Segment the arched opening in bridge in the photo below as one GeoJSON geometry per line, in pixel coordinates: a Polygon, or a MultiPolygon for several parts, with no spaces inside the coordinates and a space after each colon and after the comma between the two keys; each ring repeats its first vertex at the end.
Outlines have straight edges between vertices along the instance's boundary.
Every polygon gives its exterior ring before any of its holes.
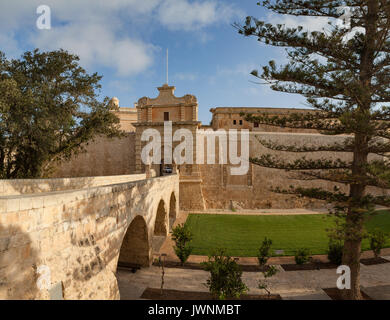
{"type": "Polygon", "coordinates": [[[153,253],[158,254],[168,234],[168,216],[166,208],[166,206],[163,200],[162,199],[159,203],[156,215],[155,226],[154,225],[153,246],[153,253]]]}
{"type": "Polygon", "coordinates": [[[130,267],[139,266],[149,266],[150,262],[151,249],[149,244],[149,240],[146,222],[142,216],[136,216],[131,223],[127,230],[122,243],[120,251],[118,266],[130,267]]]}
{"type": "Polygon", "coordinates": [[[173,223],[175,222],[177,214],[176,209],[177,204],[176,203],[176,198],[174,192],[172,192],[170,199],[169,216],[169,227],[171,231],[172,229],[173,223]]]}
{"type": "Polygon", "coordinates": [[[162,199],[159,203],[156,216],[154,231],[154,236],[162,236],[166,237],[168,232],[167,231],[167,214],[165,204],[163,200],[162,199]]]}

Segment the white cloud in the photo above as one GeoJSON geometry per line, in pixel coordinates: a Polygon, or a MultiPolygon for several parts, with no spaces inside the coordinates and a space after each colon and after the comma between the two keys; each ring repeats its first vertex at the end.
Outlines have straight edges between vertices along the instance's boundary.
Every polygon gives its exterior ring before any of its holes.
{"type": "Polygon", "coordinates": [[[204,1],[190,2],[187,0],[165,0],[160,6],[158,10],[158,14],[160,22],[172,30],[197,30],[210,25],[220,22],[229,22],[233,17],[242,16],[242,12],[231,5],[225,3],[214,1],[204,1]]]}
{"type": "Polygon", "coordinates": [[[88,24],[80,23],[74,23],[61,27],[54,28],[49,32],[44,32],[38,36],[34,35],[31,40],[37,47],[52,50],[59,48],[63,48],[80,56],[81,61],[88,67],[97,65],[114,68],[120,76],[132,75],[141,72],[147,68],[152,64],[154,48],[153,46],[128,37],[120,38],[115,31],[106,26],[93,23],[88,24]]]}
{"type": "Polygon", "coordinates": [[[134,0],[112,0],[108,1],[100,0],[46,0],[45,4],[51,8],[52,16],[52,29],[41,31],[35,28],[35,23],[37,18],[36,9],[41,4],[42,0],[23,0],[13,1],[3,0],[0,4],[0,26],[2,30],[0,37],[1,49],[11,56],[20,49],[23,41],[28,40],[28,46],[38,47],[43,50],[53,50],[62,48],[80,56],[82,64],[87,67],[95,67],[99,66],[112,68],[121,76],[131,76],[143,71],[152,65],[155,47],[126,32],[126,20],[124,16],[130,20],[143,14],[151,14],[161,0],[138,1],[134,0]]]}
{"type": "Polygon", "coordinates": [[[61,0],[47,0],[43,2],[51,8],[52,16],[52,29],[41,31],[36,29],[35,24],[38,17],[36,10],[38,6],[42,4],[42,0],[0,0],[0,27],[2,31],[0,38],[1,49],[11,56],[24,50],[25,46],[32,47],[38,47],[43,50],[65,49],[80,56],[82,64],[88,67],[106,67],[111,68],[121,76],[131,76],[145,71],[152,66],[156,47],[142,39],[143,32],[149,32],[149,28],[145,28],[145,23],[162,25],[170,30],[196,31],[216,23],[226,22],[238,14],[232,6],[218,0],[198,0],[194,1],[184,0],[61,0]]]}
{"type": "MultiPolygon", "coordinates": [[[[275,25],[278,24],[283,24],[287,27],[292,27],[292,28],[300,26],[304,27],[304,30],[311,32],[314,31],[326,32],[330,32],[334,25],[342,27],[344,23],[342,20],[336,20],[332,18],[320,17],[300,17],[284,15],[277,15],[272,13],[267,16],[268,18],[267,22],[269,22],[275,25]]],[[[343,39],[345,42],[351,39],[358,33],[364,33],[365,29],[361,27],[356,27],[352,29],[345,35],[343,39]]]]}
{"type": "MultiPolygon", "coordinates": [[[[267,15],[267,22],[274,24],[283,24],[289,27],[296,27],[300,26],[304,27],[304,30],[311,31],[330,31],[335,25],[340,27],[345,26],[344,20],[325,17],[306,17],[302,16],[298,17],[289,15],[279,15],[272,13],[267,15]]],[[[343,39],[348,40],[355,36],[357,32],[364,33],[366,29],[359,27],[354,27],[343,39]]]]}
{"type": "Polygon", "coordinates": [[[34,5],[34,1],[14,1],[4,0],[0,2],[0,26],[2,29],[2,33],[5,32],[16,29],[23,23],[28,24],[30,19],[30,24],[35,17],[36,9],[38,5],[34,5]]]}
{"type": "Polygon", "coordinates": [[[288,27],[294,27],[303,26],[306,30],[311,31],[320,31],[327,30],[329,26],[328,21],[329,23],[329,18],[319,17],[299,17],[288,15],[280,15],[272,13],[267,15],[266,21],[275,25],[278,24],[284,24],[288,27]]]}
{"type": "Polygon", "coordinates": [[[15,38],[14,34],[8,34],[0,33],[0,50],[4,52],[6,52],[8,57],[15,58],[21,54],[22,53],[22,49],[20,48],[18,43],[15,39],[15,38]]]}

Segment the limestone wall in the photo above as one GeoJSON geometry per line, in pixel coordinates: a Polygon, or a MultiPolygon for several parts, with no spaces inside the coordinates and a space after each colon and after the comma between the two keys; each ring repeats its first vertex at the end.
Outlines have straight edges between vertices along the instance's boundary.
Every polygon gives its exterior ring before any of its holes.
{"type": "MultiPolygon", "coordinates": [[[[272,193],[269,189],[276,186],[287,187],[291,185],[314,186],[332,190],[335,184],[321,180],[307,181],[299,181],[294,178],[294,173],[287,173],[281,170],[263,168],[251,165],[249,172],[243,176],[231,176],[229,165],[205,165],[197,166],[193,165],[190,176],[191,183],[186,182],[187,174],[186,166],[180,168],[181,181],[181,209],[186,210],[200,210],[204,208],[229,208],[232,202],[244,208],[272,208],[323,207],[324,203],[317,201],[272,193]],[[201,180],[201,190],[197,189],[201,180]]],[[[137,127],[137,140],[134,133],[120,140],[100,139],[90,145],[87,153],[79,156],[68,163],[63,164],[55,176],[60,177],[84,177],[100,175],[126,174],[145,171],[140,158],[142,148],[147,142],[140,143],[140,137],[143,130],[150,127],[163,132],[162,124],[150,125],[146,124],[137,127]]],[[[326,136],[314,133],[263,132],[251,131],[250,136],[250,156],[254,157],[268,153],[278,155],[288,162],[305,155],[302,153],[280,152],[268,150],[260,144],[259,139],[268,139],[277,143],[286,145],[295,144],[299,146],[310,145],[321,145],[344,140],[346,136],[326,136]]],[[[314,152],[306,155],[308,158],[315,159],[322,158],[335,159],[339,157],[346,160],[351,158],[351,154],[334,152],[314,152]]],[[[173,129],[187,128],[195,132],[195,126],[191,124],[187,125],[183,124],[173,129]]],[[[376,188],[369,188],[370,193],[381,194],[387,192],[376,188]]],[[[153,167],[158,174],[161,166],[157,165],[153,167]]],[[[344,191],[348,191],[344,185],[339,185],[344,191]]],[[[208,151],[205,147],[205,156],[208,151]]],[[[175,142],[173,148],[179,143],[175,142]]]]}
{"type": "Polygon", "coordinates": [[[119,110],[114,112],[117,117],[119,118],[120,122],[120,129],[126,132],[134,132],[136,128],[132,125],[137,121],[137,109],[135,108],[120,107],[119,110]]]}
{"type": "Polygon", "coordinates": [[[115,175],[123,175],[135,173],[135,133],[127,133],[126,137],[111,139],[100,137],[91,142],[86,147],[86,152],[73,157],[70,161],[61,163],[51,176],[56,178],[79,177],[104,176],[115,175]]]}
{"type": "MultiPolygon", "coordinates": [[[[251,164],[249,172],[243,176],[231,176],[230,171],[230,165],[201,165],[202,187],[203,194],[207,208],[230,208],[232,203],[238,207],[247,209],[266,208],[274,208],[278,209],[287,208],[320,208],[325,206],[324,202],[293,196],[274,193],[269,190],[273,187],[280,187],[287,190],[290,185],[306,187],[319,187],[332,191],[334,186],[338,185],[343,192],[348,192],[348,187],[344,185],[321,180],[302,181],[297,179],[296,173],[281,170],[265,168],[251,164]]],[[[321,158],[351,160],[352,153],[326,152],[298,153],[274,151],[265,148],[258,140],[264,139],[285,145],[312,146],[326,145],[336,141],[340,142],[344,140],[346,136],[326,136],[318,134],[292,133],[258,133],[252,132],[250,136],[250,157],[258,157],[262,154],[273,154],[288,162],[306,156],[307,159],[317,159],[321,158]]],[[[377,194],[384,194],[388,192],[377,188],[369,188],[370,193],[377,194]]]]}
{"type": "Polygon", "coordinates": [[[210,110],[213,115],[211,124],[214,130],[223,129],[227,130],[230,129],[247,129],[252,131],[265,132],[270,132],[311,133],[318,133],[318,130],[306,129],[289,128],[260,124],[254,125],[256,124],[246,121],[240,114],[241,112],[255,115],[259,113],[262,114],[267,114],[270,116],[281,116],[293,113],[301,114],[310,112],[310,109],[278,108],[269,108],[225,107],[218,107],[210,110]]]}
{"type": "Polygon", "coordinates": [[[63,288],[64,299],[119,299],[119,293],[115,274],[121,245],[127,229],[135,217],[144,221],[147,227],[146,244],[151,254],[151,242],[159,203],[163,201],[165,207],[169,208],[169,202],[173,193],[179,199],[179,180],[177,174],[165,177],[155,178],[139,181],[76,190],[7,196],[0,197],[0,299],[50,299],[49,291],[45,287],[41,290],[40,284],[44,284],[42,276],[47,275],[45,271],[49,270],[50,287],[56,284],[63,288]]]}

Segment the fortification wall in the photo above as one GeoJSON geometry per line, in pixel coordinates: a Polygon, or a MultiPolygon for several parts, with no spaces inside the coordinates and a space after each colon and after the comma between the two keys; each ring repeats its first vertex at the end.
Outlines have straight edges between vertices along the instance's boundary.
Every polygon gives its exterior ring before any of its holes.
{"type": "MultiPolygon", "coordinates": [[[[230,165],[201,165],[202,189],[207,209],[231,208],[231,205],[245,209],[268,208],[282,209],[293,208],[322,208],[327,205],[322,201],[271,192],[270,189],[278,187],[288,189],[290,185],[306,187],[320,187],[331,192],[336,184],[341,191],[348,192],[348,186],[323,180],[310,180],[306,181],[298,180],[296,172],[265,168],[251,164],[248,173],[243,176],[231,176],[230,171],[230,165]]],[[[291,162],[304,156],[308,159],[341,159],[347,161],[352,159],[352,154],[340,152],[322,152],[300,153],[274,151],[264,147],[259,140],[265,140],[284,145],[309,146],[319,146],[344,141],[347,136],[326,136],[318,134],[298,133],[258,133],[252,132],[250,136],[250,157],[259,157],[263,154],[269,154],[274,155],[287,162],[291,162]]],[[[373,194],[387,194],[386,190],[375,188],[368,188],[369,192],[373,194]]],[[[370,159],[375,158],[371,154],[370,159]]]]}
{"type": "Polygon", "coordinates": [[[97,138],[86,146],[86,152],[73,157],[70,161],[61,163],[55,170],[51,177],[56,178],[81,177],[103,176],[135,174],[135,133],[126,133],[126,137],[110,139],[102,137],[97,138]]]}
{"type": "MultiPolygon", "coordinates": [[[[199,166],[201,185],[201,190],[195,193],[195,188],[187,183],[181,182],[182,195],[181,200],[181,206],[183,210],[195,209],[200,210],[199,203],[204,203],[206,208],[230,208],[232,202],[239,207],[248,209],[263,208],[311,208],[322,207],[326,205],[321,201],[274,193],[269,190],[274,187],[280,187],[287,188],[291,185],[306,187],[320,187],[331,191],[336,184],[327,181],[319,180],[302,181],[296,179],[296,173],[281,170],[264,168],[251,164],[248,174],[241,176],[231,176],[229,165],[207,164],[199,166]]],[[[126,138],[111,140],[102,138],[89,145],[86,154],[82,154],[68,163],[63,164],[55,176],[71,177],[125,174],[134,173],[136,168],[135,133],[130,133],[126,138]]],[[[264,147],[259,140],[264,139],[283,145],[314,146],[325,145],[343,141],[348,136],[327,136],[316,133],[260,132],[250,132],[250,157],[259,157],[263,154],[272,154],[280,157],[285,161],[292,161],[305,155],[309,159],[317,159],[321,158],[351,160],[351,153],[329,152],[322,152],[300,153],[273,151],[264,147]]],[[[388,192],[377,188],[369,188],[369,192],[375,194],[384,194],[388,192]]],[[[337,184],[341,190],[348,192],[348,188],[342,184],[337,184]]],[[[181,178],[184,179],[186,174],[185,168],[181,168],[181,178]]],[[[86,178],[85,183],[94,183],[90,178],[86,178]]],[[[137,151],[140,158],[141,143],[137,151]]],[[[155,170],[159,173],[159,165],[155,165],[155,170]]],[[[207,154],[207,149],[205,145],[205,158],[207,154]]],[[[154,128],[163,130],[156,125],[154,128]]],[[[218,154],[218,139],[216,153],[218,154]]],[[[173,143],[175,147],[179,143],[173,143]]],[[[42,189],[47,190],[48,186],[42,189]]]]}

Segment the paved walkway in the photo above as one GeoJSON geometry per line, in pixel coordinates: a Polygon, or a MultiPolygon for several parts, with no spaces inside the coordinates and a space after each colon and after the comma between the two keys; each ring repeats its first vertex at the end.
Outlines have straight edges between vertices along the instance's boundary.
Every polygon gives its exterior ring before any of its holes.
{"type": "MultiPolygon", "coordinates": [[[[338,276],[335,269],[323,269],[325,270],[301,271],[281,271],[269,280],[269,288],[272,293],[277,293],[281,295],[283,299],[293,299],[328,300],[329,298],[322,289],[336,287],[336,283],[338,276]]],[[[118,269],[117,275],[121,299],[126,300],[139,299],[146,288],[160,288],[161,282],[161,270],[157,267],[154,266],[132,273],[126,270],[118,269]]],[[[373,298],[390,300],[390,263],[369,266],[361,265],[361,283],[363,290],[373,298]]],[[[189,291],[206,292],[207,289],[204,284],[208,277],[209,273],[201,270],[196,270],[172,268],[165,268],[165,289],[171,289],[189,291]]],[[[257,288],[258,280],[262,278],[261,273],[253,272],[243,272],[243,280],[250,290],[249,294],[264,294],[264,291],[257,288]]]]}

